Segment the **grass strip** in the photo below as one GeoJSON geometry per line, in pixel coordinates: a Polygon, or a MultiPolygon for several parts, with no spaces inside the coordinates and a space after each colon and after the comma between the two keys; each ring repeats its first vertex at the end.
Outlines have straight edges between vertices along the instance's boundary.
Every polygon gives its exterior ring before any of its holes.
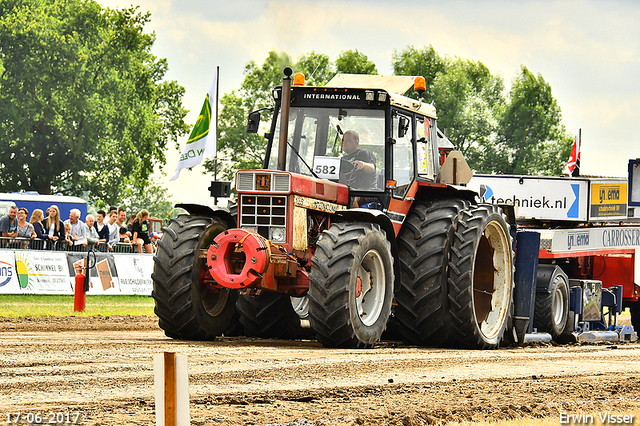
{"type": "Polygon", "coordinates": [[[74,312],[74,295],[28,295],[0,295],[0,317],[31,317],[62,316],[88,316],[133,315],[154,316],[154,302],[151,296],[129,295],[87,295],[85,309],[82,313],[74,312]]]}

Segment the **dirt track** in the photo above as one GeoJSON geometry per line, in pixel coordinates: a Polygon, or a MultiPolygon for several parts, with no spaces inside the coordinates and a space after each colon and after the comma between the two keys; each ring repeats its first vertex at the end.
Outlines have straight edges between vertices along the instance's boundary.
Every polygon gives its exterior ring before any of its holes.
{"type": "Polygon", "coordinates": [[[372,350],[328,350],[313,341],[287,341],[240,338],[221,338],[213,342],[187,342],[167,339],[157,327],[155,318],[138,317],[72,318],[45,319],[0,319],[0,414],[4,423],[9,412],[40,413],[48,420],[47,413],[82,411],[79,425],[150,425],[155,423],[153,388],[152,355],[168,351],[188,356],[192,425],[269,424],[317,425],[384,424],[416,425],[450,421],[536,417],[560,418],[560,413],[596,413],[606,411],[615,414],[640,413],[640,344],[548,346],[503,349],[495,351],[465,351],[407,347],[392,343],[382,343],[372,350]]]}

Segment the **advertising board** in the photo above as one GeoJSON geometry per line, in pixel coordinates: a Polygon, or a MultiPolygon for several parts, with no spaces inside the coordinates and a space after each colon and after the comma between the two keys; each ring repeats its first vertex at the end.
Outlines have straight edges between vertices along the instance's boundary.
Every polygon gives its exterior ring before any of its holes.
{"type": "Polygon", "coordinates": [[[514,205],[517,219],[532,220],[587,221],[588,215],[588,200],[589,182],[583,179],[553,178],[522,176],[475,175],[466,187],[476,191],[487,203],[514,205]]]}

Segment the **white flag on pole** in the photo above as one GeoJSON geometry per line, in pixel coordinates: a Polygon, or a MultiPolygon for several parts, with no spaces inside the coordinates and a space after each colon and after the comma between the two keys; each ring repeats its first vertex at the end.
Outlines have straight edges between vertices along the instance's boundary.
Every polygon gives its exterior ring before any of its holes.
{"type": "Polygon", "coordinates": [[[177,179],[182,169],[193,167],[201,163],[204,159],[216,156],[217,138],[216,120],[212,113],[216,111],[215,107],[217,102],[217,75],[214,76],[197,121],[181,154],[174,175],[169,181],[177,179]]]}

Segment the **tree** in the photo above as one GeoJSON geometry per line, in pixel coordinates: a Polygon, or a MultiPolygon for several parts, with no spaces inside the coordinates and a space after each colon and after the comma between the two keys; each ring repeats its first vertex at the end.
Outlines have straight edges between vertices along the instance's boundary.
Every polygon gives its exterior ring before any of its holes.
{"type": "Polygon", "coordinates": [[[433,87],[436,76],[446,70],[446,60],[439,55],[430,44],[422,49],[420,49],[410,46],[399,52],[394,49],[392,57],[392,64],[395,75],[416,76],[421,76],[425,78],[426,86],[426,90],[423,96],[425,100],[430,101],[434,99],[433,87]]]}
{"type": "Polygon", "coordinates": [[[568,134],[562,122],[561,110],[552,94],[551,87],[540,74],[536,76],[523,65],[518,75],[513,80],[508,102],[504,112],[500,118],[497,139],[500,154],[499,158],[500,162],[496,164],[501,172],[512,174],[558,174],[562,172],[570,151],[573,138],[568,134]]]}
{"type": "Polygon", "coordinates": [[[378,73],[375,63],[369,60],[367,56],[356,49],[355,51],[349,50],[342,52],[335,62],[337,73],[360,74],[369,74],[374,75],[378,73]]]}
{"type": "Polygon", "coordinates": [[[124,187],[131,186],[144,187],[156,164],[164,165],[167,143],[186,133],[185,110],[182,105],[183,88],[174,81],[162,80],[168,68],[167,61],[150,54],[156,35],[144,33],[144,27],[151,15],[142,13],[135,8],[121,9],[102,9],[97,2],[90,0],[6,0],[0,3],[0,140],[3,148],[0,152],[0,191],[35,190],[44,194],[55,192],[78,195],[87,190],[93,198],[117,202],[124,187]]]}
{"type": "Polygon", "coordinates": [[[438,128],[447,129],[447,136],[465,156],[471,167],[477,171],[483,171],[483,157],[480,153],[491,147],[494,142],[498,124],[498,117],[504,106],[504,83],[500,77],[493,76],[485,65],[479,62],[456,58],[447,60],[447,65],[445,71],[439,72],[434,80],[433,88],[435,105],[438,112],[438,128]]]}
{"type": "Polygon", "coordinates": [[[334,67],[328,55],[316,53],[312,51],[310,54],[301,56],[296,63],[294,71],[297,72],[302,72],[306,78],[306,84],[312,86],[321,86],[326,84],[335,74],[334,67]]]}

